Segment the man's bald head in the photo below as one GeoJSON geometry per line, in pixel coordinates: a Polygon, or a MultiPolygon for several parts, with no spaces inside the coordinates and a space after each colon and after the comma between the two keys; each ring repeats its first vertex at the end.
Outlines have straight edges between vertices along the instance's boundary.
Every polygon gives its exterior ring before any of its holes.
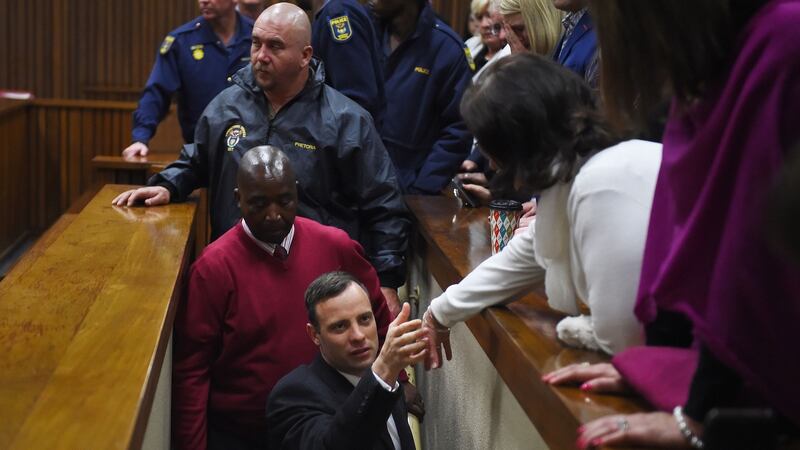
{"type": "Polygon", "coordinates": [[[237,174],[237,185],[265,180],[283,181],[294,184],[296,179],[289,159],[282,151],[275,147],[271,146],[259,146],[251,149],[245,153],[240,162],[237,174]]]}
{"type": "Polygon", "coordinates": [[[313,53],[310,43],[311,38],[310,23],[304,11],[295,5],[287,3],[278,3],[266,9],[255,22],[252,33],[251,62],[256,83],[263,89],[271,105],[276,111],[303,89],[309,76],[309,67],[313,53]]]}
{"type": "Polygon", "coordinates": [[[256,27],[264,27],[264,25],[281,26],[290,31],[292,37],[286,36],[299,45],[304,46],[310,45],[311,39],[311,26],[307,14],[300,8],[293,4],[284,2],[275,4],[264,10],[255,22],[256,27]]]}
{"type": "Polygon", "coordinates": [[[295,175],[288,157],[275,147],[263,146],[251,149],[242,157],[237,174],[237,187],[234,192],[235,197],[247,227],[256,238],[264,242],[276,244],[281,243],[288,234],[294,222],[297,208],[297,192],[295,175]]]}

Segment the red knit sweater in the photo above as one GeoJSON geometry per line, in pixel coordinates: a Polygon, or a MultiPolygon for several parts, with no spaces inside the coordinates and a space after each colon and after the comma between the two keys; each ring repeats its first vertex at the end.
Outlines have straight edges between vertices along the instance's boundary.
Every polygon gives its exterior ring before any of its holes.
{"type": "Polygon", "coordinates": [[[318,351],[306,333],[307,314],[304,304],[304,293],[308,285],[321,274],[336,270],[344,270],[354,275],[367,287],[381,338],[384,336],[391,318],[375,271],[365,258],[361,246],[340,230],[298,217],[295,221],[295,233],[287,260],[281,261],[258,247],[242,228],[241,222],[207,247],[191,269],[187,296],[178,309],[175,322],[173,382],[173,445],[177,448],[201,449],[206,447],[207,418],[227,432],[252,440],[265,432],[265,407],[269,393],[278,380],[297,366],[310,363],[318,351]]]}

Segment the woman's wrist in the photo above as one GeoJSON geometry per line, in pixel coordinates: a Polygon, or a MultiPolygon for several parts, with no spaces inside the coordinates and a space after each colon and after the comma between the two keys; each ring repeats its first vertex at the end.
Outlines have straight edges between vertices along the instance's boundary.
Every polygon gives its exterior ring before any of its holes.
{"type": "Polygon", "coordinates": [[[702,427],[690,418],[684,415],[682,406],[676,406],[673,411],[673,415],[676,421],[680,431],[687,443],[694,449],[704,449],[704,444],[700,435],[702,432],[702,427]]]}
{"type": "Polygon", "coordinates": [[[441,324],[435,316],[429,306],[429,308],[425,312],[423,316],[423,322],[428,323],[429,327],[433,329],[437,332],[449,332],[450,328],[445,326],[441,324]]]}

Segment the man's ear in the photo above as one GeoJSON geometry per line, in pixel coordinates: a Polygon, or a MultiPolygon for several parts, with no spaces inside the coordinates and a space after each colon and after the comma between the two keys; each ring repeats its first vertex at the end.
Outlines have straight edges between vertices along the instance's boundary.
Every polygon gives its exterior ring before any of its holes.
{"type": "Polygon", "coordinates": [[[310,323],[306,323],[306,330],[307,334],[312,341],[316,346],[320,346],[320,343],[319,334],[315,327],[310,323]]]}
{"type": "Polygon", "coordinates": [[[303,48],[302,53],[302,68],[307,68],[313,56],[313,50],[311,46],[307,45],[303,48]]]}

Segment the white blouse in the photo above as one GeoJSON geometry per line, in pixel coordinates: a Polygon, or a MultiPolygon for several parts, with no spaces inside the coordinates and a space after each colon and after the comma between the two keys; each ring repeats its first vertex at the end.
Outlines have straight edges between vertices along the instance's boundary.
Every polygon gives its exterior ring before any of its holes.
{"type": "Polygon", "coordinates": [[[432,300],[430,307],[437,320],[447,326],[466,320],[488,306],[512,300],[544,282],[549,305],[554,309],[577,316],[580,302],[587,304],[592,316],[565,317],[557,326],[558,337],[568,345],[598,350],[612,354],[643,342],[643,329],[634,316],[633,308],[638,287],[645,241],[655,185],[661,159],[661,144],[632,139],[602,151],[585,163],[571,183],[560,183],[542,192],[538,201],[536,215],[531,225],[512,239],[504,250],[486,260],[457,284],[449,287],[442,295],[432,300]]]}

